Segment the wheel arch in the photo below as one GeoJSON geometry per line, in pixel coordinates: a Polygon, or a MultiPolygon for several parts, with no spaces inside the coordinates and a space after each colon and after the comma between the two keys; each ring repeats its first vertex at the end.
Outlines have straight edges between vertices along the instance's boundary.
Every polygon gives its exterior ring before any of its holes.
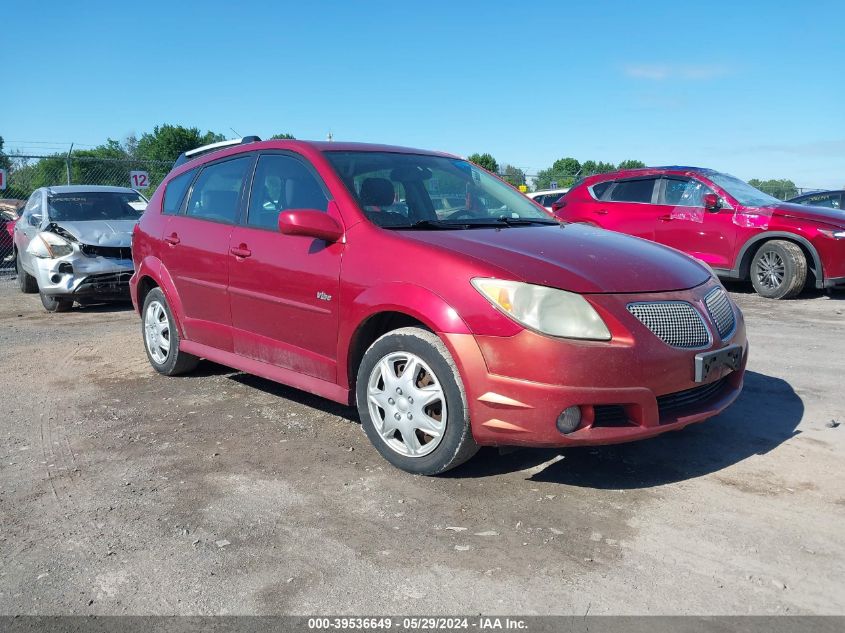
{"type": "Polygon", "coordinates": [[[804,237],[793,233],[781,231],[773,231],[760,234],[748,240],[743,246],[739,253],[737,270],[738,278],[745,280],[750,280],[750,268],[751,262],[758,249],[766,242],[773,240],[782,240],[792,242],[799,246],[807,259],[808,266],[814,277],[815,287],[820,288],[824,285],[824,273],[822,264],[819,254],[811,242],[804,237]]]}
{"type": "Polygon", "coordinates": [[[184,339],[183,308],[171,276],[161,261],[154,257],[147,257],[142,260],[138,266],[135,275],[137,279],[136,287],[137,305],[138,313],[142,314],[144,298],[155,287],[160,288],[165,296],[175,320],[179,336],[184,339]]]}
{"type": "MultiPolygon", "coordinates": [[[[349,387],[351,395],[354,391],[358,367],[365,352],[374,341],[386,333],[402,327],[419,327],[437,334],[438,332],[471,333],[468,327],[455,310],[440,296],[428,289],[412,284],[391,284],[370,289],[358,296],[348,312],[355,317],[349,319],[347,329],[341,331],[338,359],[338,384],[349,387]]],[[[444,340],[444,344],[449,348],[448,342],[444,340]]]]}

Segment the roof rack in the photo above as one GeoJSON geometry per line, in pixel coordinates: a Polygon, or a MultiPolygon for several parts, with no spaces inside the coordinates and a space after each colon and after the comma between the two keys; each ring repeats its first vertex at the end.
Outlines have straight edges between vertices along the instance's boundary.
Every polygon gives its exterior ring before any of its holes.
{"type": "Polygon", "coordinates": [[[179,166],[204,154],[218,150],[227,147],[243,144],[262,141],[259,136],[246,136],[239,139],[226,140],[209,144],[181,153],[175,163],[174,168],[179,166]]]}

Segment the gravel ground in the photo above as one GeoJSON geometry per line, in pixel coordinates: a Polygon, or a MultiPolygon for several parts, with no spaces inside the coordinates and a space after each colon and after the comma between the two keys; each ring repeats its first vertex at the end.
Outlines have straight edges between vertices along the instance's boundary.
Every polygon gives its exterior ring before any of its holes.
{"type": "Polygon", "coordinates": [[[5,387],[0,435],[0,614],[313,614],[317,613],[654,614],[845,614],[845,543],[843,539],[845,427],[832,428],[831,420],[845,423],[842,385],[845,351],[845,296],[809,295],[791,302],[766,302],[739,286],[730,289],[745,312],[752,348],[746,387],[738,403],[716,419],[653,440],[615,447],[556,451],[525,450],[503,455],[485,449],[469,464],[439,479],[410,476],[387,466],[367,442],[354,411],[276,384],[205,362],[191,377],[165,378],[153,373],[143,353],[138,316],[125,306],[76,309],[67,314],[45,314],[36,295],[21,295],[11,281],[0,282],[0,337],[5,387]]]}

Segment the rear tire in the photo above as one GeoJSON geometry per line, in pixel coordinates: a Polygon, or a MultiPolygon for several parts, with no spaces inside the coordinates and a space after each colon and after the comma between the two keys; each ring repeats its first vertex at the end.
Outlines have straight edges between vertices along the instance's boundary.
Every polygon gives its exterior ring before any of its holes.
{"type": "Polygon", "coordinates": [[[791,299],[800,294],[804,287],[807,278],[808,270],[806,258],[800,247],[795,243],[783,240],[771,240],[764,243],[757,251],[752,259],[750,274],[753,287],[760,296],[773,299],[791,299]]]}
{"type": "Polygon", "coordinates": [[[180,337],[176,323],[166,298],[160,288],[152,288],[145,298],[142,311],[141,331],[145,349],[149,362],[157,372],[167,376],[174,376],[192,371],[198,365],[199,357],[183,352],[179,348],[180,337]]]}
{"type": "Polygon", "coordinates": [[[472,436],[466,398],[459,372],[446,346],[433,332],[409,326],[390,332],[375,341],[365,353],[357,372],[356,399],[362,426],[370,441],[387,461],[398,468],[414,474],[433,475],[444,472],[465,462],[477,452],[478,447],[472,436]]]}
{"type": "Polygon", "coordinates": [[[48,312],[57,313],[69,311],[73,306],[74,300],[63,297],[58,297],[41,293],[40,294],[40,298],[43,306],[48,312]]]}
{"type": "Polygon", "coordinates": [[[28,294],[33,294],[38,292],[38,287],[37,280],[31,275],[24,270],[22,265],[19,251],[16,251],[16,258],[15,258],[18,283],[21,292],[28,294]]]}

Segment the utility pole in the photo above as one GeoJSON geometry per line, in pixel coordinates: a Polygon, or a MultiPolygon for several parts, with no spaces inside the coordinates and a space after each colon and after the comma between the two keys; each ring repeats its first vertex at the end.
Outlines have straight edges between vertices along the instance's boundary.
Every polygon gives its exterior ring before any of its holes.
{"type": "Polygon", "coordinates": [[[71,183],[71,155],[73,147],[73,143],[71,143],[69,150],[66,157],[66,168],[67,184],[70,185],[71,183]]]}

